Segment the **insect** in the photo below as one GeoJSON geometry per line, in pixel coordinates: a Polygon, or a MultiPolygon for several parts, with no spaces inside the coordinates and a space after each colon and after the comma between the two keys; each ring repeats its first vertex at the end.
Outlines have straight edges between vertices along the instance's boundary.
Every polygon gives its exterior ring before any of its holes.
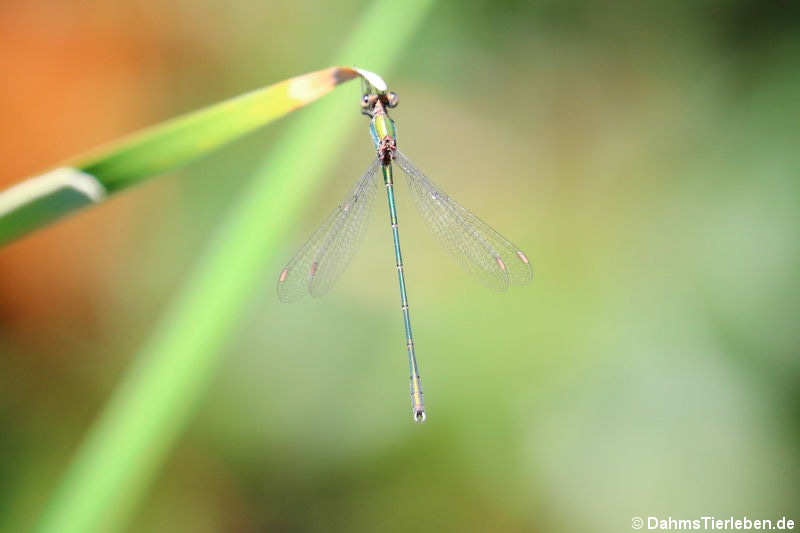
{"type": "Polygon", "coordinates": [[[413,421],[421,423],[427,418],[411,326],[403,262],[399,236],[393,170],[397,166],[406,177],[416,204],[428,225],[444,246],[466,270],[492,289],[503,291],[511,284],[525,284],[532,280],[532,269],[528,258],[520,249],[451,198],[421,172],[397,147],[396,127],[387,110],[399,104],[397,94],[388,90],[381,79],[366,82],[361,100],[361,112],[370,118],[369,129],[376,151],[376,157],[342,202],[328,217],[280,273],[277,285],[278,298],[284,302],[292,302],[309,293],[316,297],[324,295],[346,268],[362,238],[381,182],[386,190],[396,263],[410,372],[410,386],[413,421]]]}

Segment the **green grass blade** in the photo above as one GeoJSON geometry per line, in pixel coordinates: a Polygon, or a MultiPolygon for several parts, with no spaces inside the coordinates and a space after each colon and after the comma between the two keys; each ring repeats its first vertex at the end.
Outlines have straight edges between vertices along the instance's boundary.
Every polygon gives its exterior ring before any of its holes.
{"type": "Polygon", "coordinates": [[[332,67],[285,80],[165,122],[77,158],[52,171],[29,179],[0,192],[0,245],[48,223],[76,209],[101,201],[109,194],[147,178],[170,170],[197,158],[325,95],[340,83],[355,78],[363,73],[349,67],[332,67]]]}
{"type": "MultiPolygon", "coordinates": [[[[359,123],[364,129],[365,142],[369,142],[366,121],[358,112],[357,94],[335,94],[289,125],[286,135],[271,150],[262,169],[214,237],[208,249],[140,353],[83,444],[44,515],[39,532],[64,532],[119,531],[146,489],[193,412],[220,362],[221,349],[233,332],[255,288],[261,284],[276,241],[294,221],[327,165],[342,150],[337,140],[359,123]]],[[[433,2],[429,0],[399,2],[380,0],[368,8],[337,58],[337,63],[360,63],[380,72],[389,68],[433,2]],[[391,26],[387,26],[386,15],[391,14],[391,26]]]]}

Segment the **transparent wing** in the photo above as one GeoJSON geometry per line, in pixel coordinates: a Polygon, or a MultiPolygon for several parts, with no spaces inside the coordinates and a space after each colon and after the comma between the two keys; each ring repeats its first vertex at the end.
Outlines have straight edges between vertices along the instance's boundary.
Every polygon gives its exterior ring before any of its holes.
{"type": "Polygon", "coordinates": [[[397,151],[395,162],[403,170],[406,175],[417,206],[430,227],[445,247],[469,273],[473,275],[490,288],[501,291],[506,290],[510,284],[524,284],[530,282],[533,276],[531,266],[527,257],[521,250],[472,213],[452,199],[415,167],[402,152],[397,151]]]}
{"type": "Polygon", "coordinates": [[[284,302],[296,301],[308,293],[316,297],[324,295],[347,267],[363,237],[369,216],[378,187],[376,177],[380,164],[375,160],[338,207],[334,210],[281,272],[277,284],[277,292],[280,300],[284,302]]]}

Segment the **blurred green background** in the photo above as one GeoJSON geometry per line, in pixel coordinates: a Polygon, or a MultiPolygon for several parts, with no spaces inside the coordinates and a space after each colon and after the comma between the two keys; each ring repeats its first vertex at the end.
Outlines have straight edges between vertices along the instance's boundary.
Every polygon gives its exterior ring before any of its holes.
{"type": "MultiPolygon", "coordinates": [[[[548,2],[438,2],[391,71],[380,72],[401,98],[395,113],[401,148],[445,190],[518,244],[534,262],[534,284],[496,295],[471,280],[429,235],[401,182],[398,197],[409,290],[429,418],[423,427],[410,422],[406,360],[389,227],[381,207],[357,258],[328,297],[291,306],[278,304],[273,285],[281,267],[374,157],[366,126],[337,140],[348,148],[309,200],[300,226],[290,225],[225,355],[223,365],[127,531],[627,531],[633,516],[800,518],[800,359],[800,239],[800,6],[794,2],[729,1],[588,3],[548,2]]],[[[246,139],[0,250],[0,530],[25,531],[33,527],[83,438],[216,229],[293,115],[246,139]]],[[[278,80],[326,66],[367,4],[360,2],[209,2],[44,3],[7,1],[0,8],[0,59],[6,92],[0,103],[0,186],[10,184],[88,148],[153,123],[278,80]]],[[[336,90],[350,94],[357,114],[358,85],[354,82],[336,90]]]]}

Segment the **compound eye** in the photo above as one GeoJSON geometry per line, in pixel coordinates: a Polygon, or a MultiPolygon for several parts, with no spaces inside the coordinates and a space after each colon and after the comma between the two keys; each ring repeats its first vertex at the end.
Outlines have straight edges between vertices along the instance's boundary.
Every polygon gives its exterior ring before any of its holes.
{"type": "Polygon", "coordinates": [[[386,94],[386,98],[387,106],[391,108],[393,108],[397,106],[398,102],[398,97],[397,93],[391,91],[386,94]]]}
{"type": "Polygon", "coordinates": [[[369,95],[363,95],[362,99],[361,100],[361,107],[363,107],[365,108],[369,106],[369,95]]]}

